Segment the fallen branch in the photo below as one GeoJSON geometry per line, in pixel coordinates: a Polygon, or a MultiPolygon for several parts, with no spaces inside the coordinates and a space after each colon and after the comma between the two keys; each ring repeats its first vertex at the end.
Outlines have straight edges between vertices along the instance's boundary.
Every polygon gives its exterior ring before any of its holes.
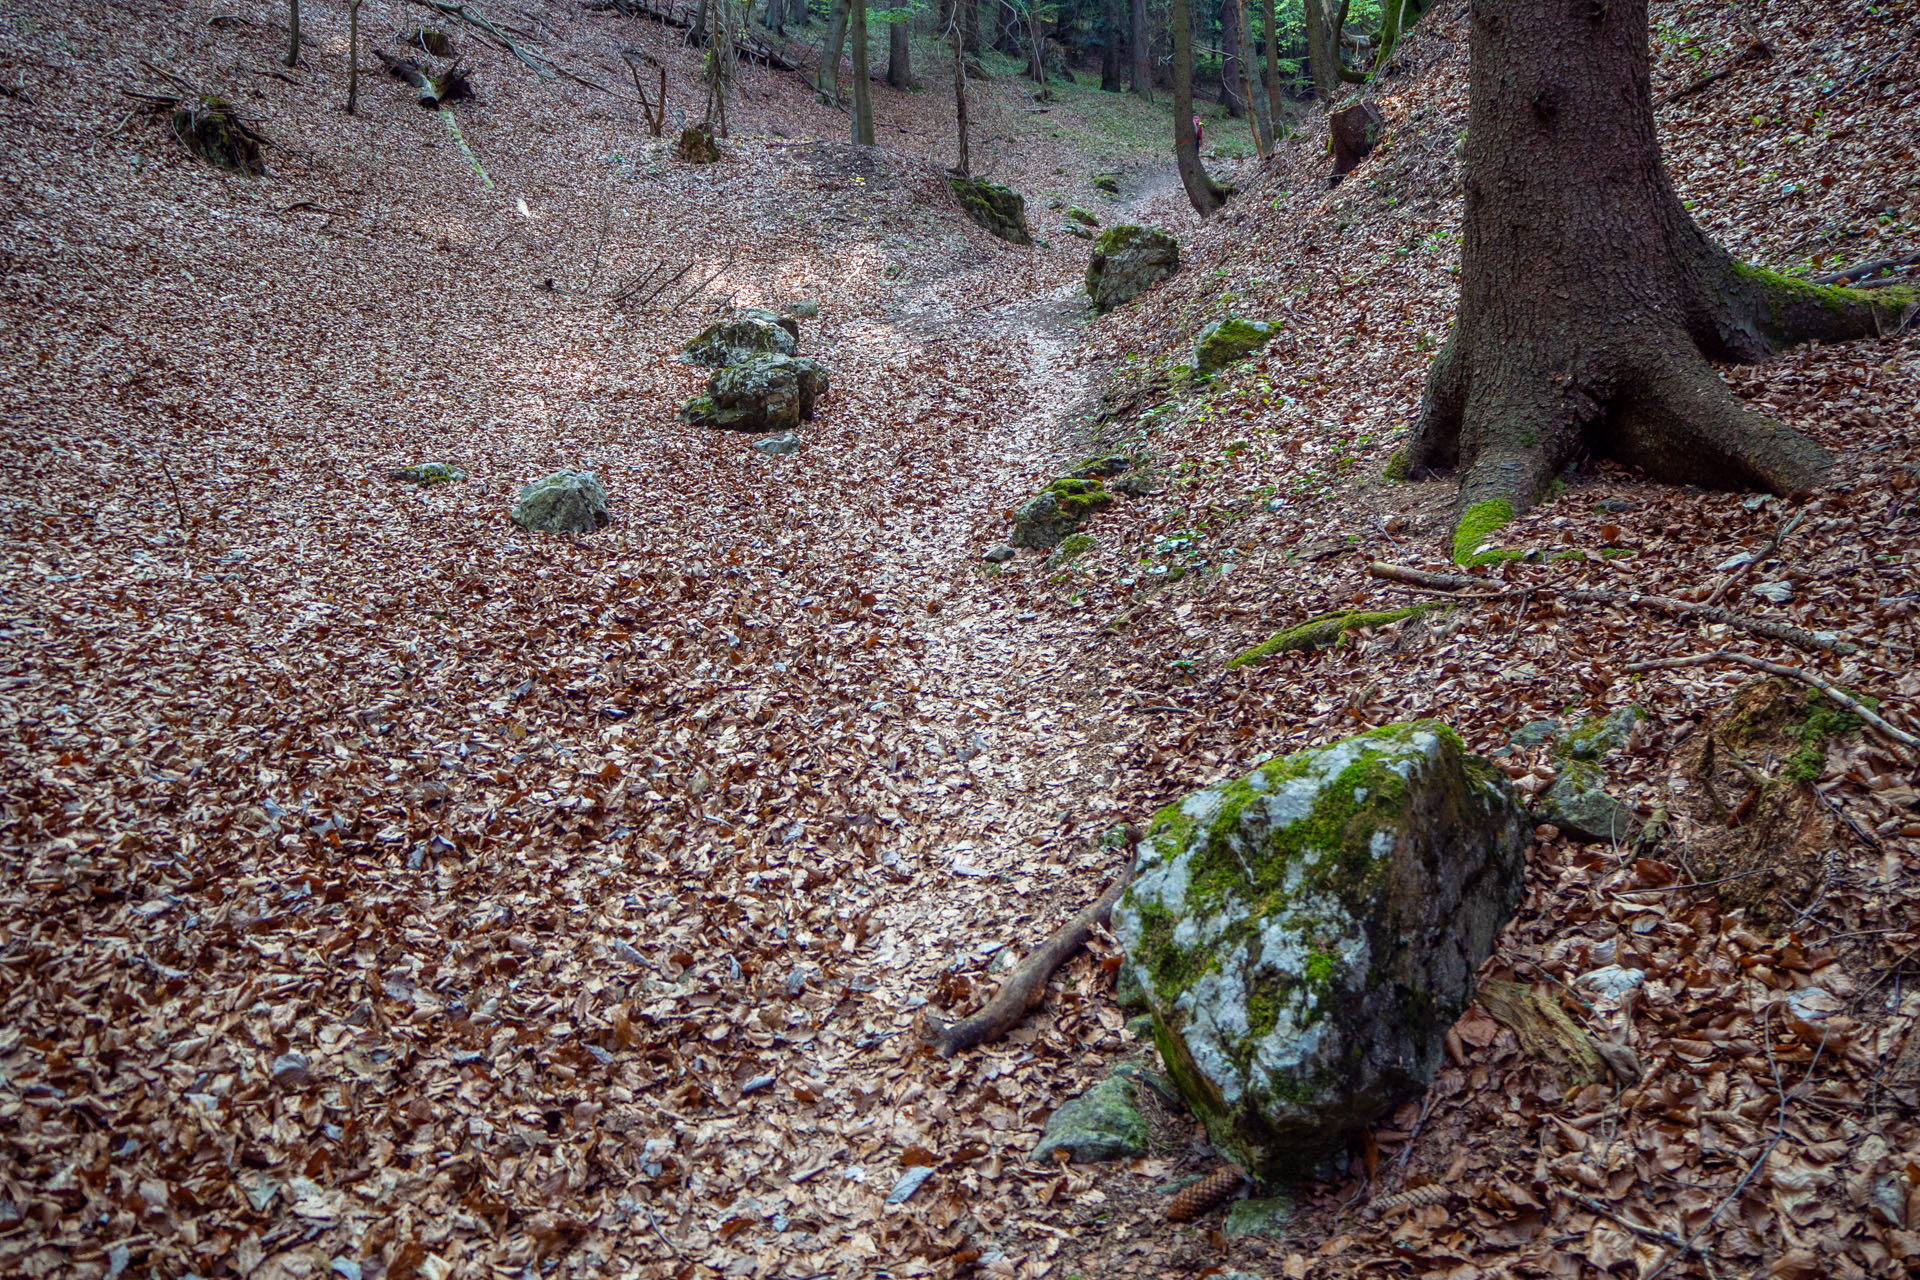
{"type": "Polygon", "coordinates": [[[543,79],[563,76],[585,86],[610,94],[615,92],[608,87],[571,71],[543,55],[528,51],[512,40],[501,28],[481,14],[469,10],[466,5],[449,0],[409,0],[417,4],[467,24],[494,41],[543,79]]]}
{"type": "Polygon", "coordinates": [[[1892,742],[1913,749],[1920,749],[1920,738],[1896,727],[1854,697],[1824,678],[1804,669],[1767,661],[1739,652],[1720,650],[1712,653],[1629,664],[1621,669],[1630,674],[1659,670],[1668,670],[1723,663],[1740,665],[1772,675],[1799,681],[1810,686],[1852,713],[1892,742]]]}
{"type": "Polygon", "coordinates": [[[1732,74],[1743,65],[1751,61],[1766,61],[1772,57],[1772,50],[1763,40],[1755,39],[1747,48],[1735,55],[1715,71],[1697,78],[1685,87],[1668,96],[1661,105],[1670,106],[1691,97],[1732,74]]]}
{"type": "Polygon", "coordinates": [[[1920,253],[1901,258],[1881,259],[1855,264],[1840,271],[1814,279],[1810,283],[1823,286],[1844,286],[1862,288],[1901,283],[1900,278],[1894,277],[1883,281],[1872,278],[1911,266],[1920,266],[1920,253]]]}
{"type": "MultiPolygon", "coordinates": [[[[1737,614],[1720,607],[1647,594],[1555,586],[1548,584],[1531,584],[1502,591],[1497,598],[1481,594],[1480,599],[1517,597],[1528,593],[1551,594],[1572,602],[1645,608],[1676,615],[1694,617],[1743,630],[1804,649],[1846,654],[1856,652],[1859,647],[1846,641],[1825,638],[1795,626],[1737,614]]],[[[1367,568],[1370,576],[1431,590],[1448,591],[1482,591],[1490,584],[1486,579],[1463,575],[1431,572],[1375,561],[1367,568]]]]}
{"type": "Polygon", "coordinates": [[[1084,908],[1018,964],[987,1004],[977,1013],[951,1024],[924,1010],[915,1028],[920,1038],[944,1059],[1001,1037],[1042,1000],[1047,982],[1053,972],[1084,944],[1095,924],[1104,925],[1129,879],[1130,870],[1119,875],[1095,902],[1084,908]]]}
{"type": "Polygon", "coordinates": [[[1709,606],[1716,606],[1730,588],[1739,582],[1756,566],[1771,556],[1800,523],[1806,513],[1803,509],[1781,526],[1763,547],[1756,551],[1745,563],[1734,570],[1715,588],[1704,603],[1709,606]]]}

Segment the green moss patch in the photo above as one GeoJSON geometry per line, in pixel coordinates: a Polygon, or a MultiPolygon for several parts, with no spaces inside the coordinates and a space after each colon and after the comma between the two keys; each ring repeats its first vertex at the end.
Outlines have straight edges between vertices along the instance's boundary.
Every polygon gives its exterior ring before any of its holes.
{"type": "Polygon", "coordinates": [[[1456,526],[1452,544],[1453,560],[1459,564],[1484,563],[1497,558],[1505,558],[1504,553],[1494,552],[1481,553],[1478,549],[1493,532],[1513,520],[1515,513],[1512,504],[1502,498],[1474,504],[1466,509],[1456,526]]]}
{"type": "Polygon", "coordinates": [[[1382,611],[1345,610],[1319,616],[1277,634],[1229,661],[1228,667],[1233,668],[1257,664],[1277,653],[1332,646],[1341,635],[1350,630],[1383,626],[1447,607],[1444,602],[1435,601],[1394,610],[1382,611]]]}

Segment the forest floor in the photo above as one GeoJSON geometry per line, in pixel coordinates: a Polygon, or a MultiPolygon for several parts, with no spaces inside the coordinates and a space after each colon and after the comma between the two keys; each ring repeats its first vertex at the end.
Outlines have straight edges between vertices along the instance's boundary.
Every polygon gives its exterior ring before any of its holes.
{"type": "MultiPolygon", "coordinates": [[[[1568,584],[1707,595],[1727,558],[1784,525],[1787,503],[1656,487],[1597,462],[1502,540],[1577,555],[1492,571],[1533,594],[1241,668],[1226,662],[1283,625],[1393,593],[1364,576],[1368,557],[1441,568],[1446,487],[1378,479],[1453,303],[1464,6],[1436,4],[1381,94],[1390,145],[1331,193],[1314,120],[1204,229],[1183,202],[1160,143],[1164,111],[1075,85],[1044,109],[1009,76],[974,85],[975,167],[1025,193],[1040,246],[1013,250],[963,220],[945,190],[952,101],[936,62],[921,93],[874,87],[881,148],[862,153],[792,74],[742,67],[723,161],[691,167],[639,128],[616,51],[638,41],[661,55],[691,116],[699,60],[656,24],[554,4],[511,10],[526,47],[617,92],[537,75],[460,24],[450,28],[480,92],[449,128],[374,65],[345,116],[345,5],[306,3],[303,64],[286,71],[281,3],[11,3],[0,16],[4,494],[0,507],[0,780],[0,1272],[35,1276],[926,1275],[1301,1275],[1898,1274],[1920,1256],[1918,806],[1911,768],[1857,729],[1812,742],[1812,788],[1762,788],[1697,757],[1748,674],[1705,667],[1628,680],[1627,661],[1733,647],[1818,668],[1915,730],[1920,351],[1910,332],[1728,373],[1741,392],[1842,451],[1843,467],[1763,571],[1790,591],[1739,607],[1860,642],[1844,662],[1625,607],[1561,604],[1568,584]],[[1539,832],[1526,904],[1485,972],[1548,983],[1595,1032],[1638,1055],[1640,1084],[1564,1090],[1478,1009],[1463,1019],[1429,1101],[1388,1117],[1277,1239],[1165,1222],[1165,1186],[1214,1167],[1189,1119],[1159,1113],[1150,1154],[1116,1166],[1028,1163],[1050,1111],[1144,1047],[1126,1037],[1101,937],[1008,1040],[946,1062],[920,1051],[915,1014],[977,1007],[1012,957],[1096,895],[1124,857],[1102,834],[1260,758],[1396,719],[1438,714],[1535,792],[1555,766],[1511,731],[1631,702],[1653,714],[1609,779],[1645,816],[1665,809],[1675,834],[1647,857],[1539,832]],[[673,356],[717,312],[809,300],[800,349],[827,363],[834,389],[789,458],[675,420],[703,378],[673,356]],[[1161,488],[1099,517],[1096,548],[1069,567],[981,564],[1017,502],[1095,446],[1152,454],[1161,488]],[[1078,294],[1087,248],[1058,229],[1053,199],[1180,234],[1186,267],[1141,303],[1095,322],[1078,294]],[[147,62],[231,97],[272,143],[258,181],[201,165],[118,89],[156,85],[147,62]],[[582,538],[527,536],[505,519],[519,486],[561,466],[595,469],[613,496],[613,525],[582,538]],[[1287,317],[1288,335],[1212,387],[1187,386],[1174,369],[1198,324],[1225,311],[1287,317]],[[1578,975],[1609,961],[1650,975],[1621,1002],[1571,995],[1578,975]],[[434,459],[470,480],[415,490],[387,470],[434,459]],[[936,1170],[903,1204],[886,1203],[903,1172],[936,1170]]],[[[1917,248],[1915,6],[1847,16],[1777,0],[1764,21],[1772,57],[1662,112],[1677,182],[1715,235],[1765,266],[1811,270],[1917,248]]],[[[1733,10],[1657,4],[1657,94],[1744,47],[1733,10]]],[[[1743,743],[1762,774],[1805,749],[1806,705],[1746,690],[1787,707],[1743,743]]],[[[368,36],[383,48],[425,8],[367,5],[368,36]]]]}

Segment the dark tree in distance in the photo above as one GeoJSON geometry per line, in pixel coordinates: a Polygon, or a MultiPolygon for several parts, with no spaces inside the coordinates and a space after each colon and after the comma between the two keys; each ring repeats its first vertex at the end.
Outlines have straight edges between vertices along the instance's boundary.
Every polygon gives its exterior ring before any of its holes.
{"type": "Polygon", "coordinates": [[[1618,458],[1665,482],[1792,493],[1820,483],[1831,459],[1809,438],[1742,407],[1707,360],[1755,362],[1797,341],[1842,341],[1893,328],[1920,291],[1819,288],[1744,265],[1706,235],[1679,201],[1661,163],[1651,100],[1648,0],[1476,0],[1471,4],[1469,114],[1464,156],[1465,211],[1459,313],[1431,374],[1405,463],[1411,472],[1457,466],[1461,475],[1454,555],[1470,559],[1484,533],[1532,505],[1561,469],[1587,451],[1618,458]]]}
{"type": "Polygon", "coordinates": [[[288,51],[283,64],[290,69],[297,66],[299,55],[301,19],[300,0],[289,0],[290,20],[290,38],[288,51]]]}
{"type": "Polygon", "coordinates": [[[1119,92],[1121,88],[1120,72],[1123,25],[1120,0],[1105,0],[1103,8],[1103,25],[1101,53],[1101,90],[1105,92],[1119,92]]]}
{"type": "Polygon", "coordinates": [[[857,145],[871,146],[876,144],[872,112],[866,0],[850,0],[850,21],[852,50],[853,104],[850,140],[857,145]]]}
{"type": "Polygon", "coordinates": [[[1191,202],[1204,219],[1224,204],[1227,195],[1212,180],[1201,161],[1192,122],[1192,0],[1172,0],[1171,25],[1173,68],[1173,127],[1177,168],[1191,202]]]}
{"type": "Polygon", "coordinates": [[[1151,65],[1150,42],[1146,0],[1131,0],[1129,41],[1130,59],[1130,78],[1129,89],[1131,93],[1151,100],[1151,65]]]}
{"type": "Polygon", "coordinates": [[[1283,119],[1279,85],[1277,0],[1266,0],[1266,39],[1265,43],[1266,89],[1268,99],[1270,125],[1277,127],[1283,119]]]}
{"type": "Polygon", "coordinates": [[[891,87],[904,91],[913,87],[910,66],[910,14],[896,11],[889,22],[889,52],[886,80],[891,87]]]}
{"type": "Polygon", "coordinates": [[[1233,0],[1222,0],[1220,9],[1221,47],[1222,62],[1218,100],[1232,118],[1240,118],[1247,109],[1243,93],[1244,71],[1240,28],[1233,15],[1233,0]]]}

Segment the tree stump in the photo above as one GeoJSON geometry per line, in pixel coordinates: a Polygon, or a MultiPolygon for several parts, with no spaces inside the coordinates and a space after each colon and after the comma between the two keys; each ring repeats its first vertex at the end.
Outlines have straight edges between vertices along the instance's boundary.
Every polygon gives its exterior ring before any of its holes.
{"type": "Polygon", "coordinates": [[[1330,130],[1335,163],[1333,173],[1335,184],[1370,154],[1383,134],[1385,121],[1378,109],[1368,102],[1361,102],[1337,112],[1331,117],[1330,130]]]}

